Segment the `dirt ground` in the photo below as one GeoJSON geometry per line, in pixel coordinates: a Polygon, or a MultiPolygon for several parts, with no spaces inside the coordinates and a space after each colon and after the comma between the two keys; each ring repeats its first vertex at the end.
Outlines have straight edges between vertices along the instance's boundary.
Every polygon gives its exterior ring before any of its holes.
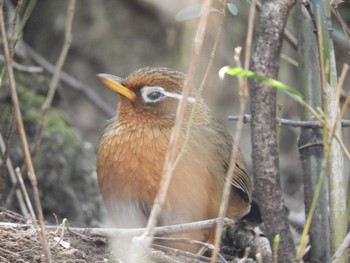
{"type": "MultiPolygon", "coordinates": [[[[78,263],[89,262],[97,263],[102,262],[122,262],[115,257],[111,251],[107,238],[83,235],[70,230],[66,227],[61,227],[58,222],[56,227],[48,227],[47,234],[52,262],[78,263]]],[[[38,233],[34,226],[34,224],[19,214],[0,208],[0,263],[15,262],[31,262],[40,263],[46,261],[38,233]]],[[[245,247],[250,246],[246,244],[257,241],[252,241],[252,237],[245,234],[248,232],[240,232],[234,229],[226,229],[222,241],[221,254],[218,262],[224,262],[228,263],[241,262],[245,249],[242,249],[242,244],[237,244],[243,242],[245,247]]],[[[195,262],[210,262],[210,255],[206,254],[197,258],[190,257],[184,252],[178,254],[173,251],[167,249],[163,250],[152,250],[150,257],[152,262],[160,262],[177,263],[184,262],[188,263],[195,262]]],[[[243,262],[257,262],[248,257],[243,262]]],[[[250,247],[251,251],[255,256],[254,248],[250,247]]]]}
{"type": "MultiPolygon", "coordinates": [[[[56,231],[48,231],[47,234],[53,263],[54,262],[74,262],[78,263],[89,262],[110,262],[111,256],[108,251],[107,240],[99,237],[86,237],[72,233],[66,230],[61,237],[61,230],[58,226],[56,231]]],[[[34,227],[28,227],[22,228],[0,228],[0,261],[5,263],[10,262],[46,262],[38,234],[34,227]]],[[[0,211],[0,222],[7,223],[23,224],[28,223],[26,219],[19,215],[8,211],[0,211]]]]}

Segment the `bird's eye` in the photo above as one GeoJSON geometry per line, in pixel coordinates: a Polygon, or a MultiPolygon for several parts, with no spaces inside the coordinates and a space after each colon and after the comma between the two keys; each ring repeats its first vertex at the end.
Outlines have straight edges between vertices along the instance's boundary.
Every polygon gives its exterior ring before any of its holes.
{"type": "Polygon", "coordinates": [[[141,89],[141,94],[143,99],[146,104],[153,104],[158,102],[164,98],[165,96],[164,90],[162,87],[154,86],[146,86],[141,89]]]}
{"type": "Polygon", "coordinates": [[[162,95],[164,94],[159,91],[153,91],[149,93],[148,92],[147,97],[148,99],[153,101],[157,100],[161,97],[164,96],[162,95]]]}

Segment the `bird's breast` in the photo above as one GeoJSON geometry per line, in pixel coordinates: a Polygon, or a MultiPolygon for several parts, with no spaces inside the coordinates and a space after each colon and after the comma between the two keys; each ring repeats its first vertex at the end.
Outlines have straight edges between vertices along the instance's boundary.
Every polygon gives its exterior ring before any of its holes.
{"type": "Polygon", "coordinates": [[[108,128],[102,136],[99,145],[97,161],[97,171],[99,184],[103,197],[107,203],[117,200],[142,199],[146,201],[152,203],[159,187],[159,183],[170,134],[170,130],[155,127],[151,128],[139,127],[130,127],[121,125],[112,128],[108,128]]]}
{"type": "MultiPolygon", "coordinates": [[[[101,138],[98,151],[97,172],[100,189],[108,209],[120,217],[126,210],[117,207],[140,207],[144,210],[151,209],[158,190],[163,169],[164,160],[167,152],[171,129],[163,129],[156,127],[148,128],[115,126],[107,129],[101,138]]],[[[214,134],[210,129],[200,129],[194,128],[186,148],[174,171],[165,202],[159,224],[165,225],[196,221],[214,217],[217,215],[218,204],[221,197],[221,192],[224,177],[219,160],[221,158],[212,142],[214,134]]],[[[180,150],[183,140],[179,141],[178,150],[180,150]]],[[[144,215],[149,214],[145,210],[144,215]]]]}

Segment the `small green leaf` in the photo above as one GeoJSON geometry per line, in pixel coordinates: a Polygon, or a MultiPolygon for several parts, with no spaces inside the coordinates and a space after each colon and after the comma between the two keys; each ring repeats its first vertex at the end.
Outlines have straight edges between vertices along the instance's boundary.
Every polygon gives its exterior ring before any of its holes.
{"type": "MultiPolygon", "coordinates": [[[[201,5],[197,4],[199,5],[195,5],[189,6],[181,10],[177,13],[175,17],[176,21],[180,22],[182,21],[189,20],[200,17],[201,15],[201,5]]],[[[212,7],[210,7],[209,12],[219,12],[218,10],[212,7]]]]}
{"type": "Polygon", "coordinates": [[[236,67],[224,66],[219,72],[220,77],[222,77],[226,74],[233,76],[236,76],[248,78],[252,78],[258,80],[259,80],[265,83],[281,90],[285,92],[291,97],[298,102],[303,104],[303,101],[301,93],[294,89],[276,80],[259,75],[251,71],[236,67]]]}
{"type": "Polygon", "coordinates": [[[236,5],[232,3],[227,3],[227,6],[230,13],[234,16],[236,16],[238,14],[238,10],[236,5]]]}

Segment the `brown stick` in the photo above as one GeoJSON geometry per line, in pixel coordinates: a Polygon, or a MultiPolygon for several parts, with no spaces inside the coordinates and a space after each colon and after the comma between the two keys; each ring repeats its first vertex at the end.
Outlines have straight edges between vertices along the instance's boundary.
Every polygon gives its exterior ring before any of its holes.
{"type": "Polygon", "coordinates": [[[44,128],[45,120],[47,113],[51,106],[58,85],[59,77],[61,72],[69,50],[72,40],[72,27],[75,9],[75,0],[69,0],[67,10],[67,17],[65,27],[65,37],[63,46],[60,55],[56,64],[55,70],[52,78],[50,84],[48,93],[45,101],[42,107],[41,117],[40,118],[36,135],[35,134],[34,145],[32,149],[33,154],[39,146],[42,135],[44,128]]]}
{"type": "MultiPolygon", "coordinates": [[[[236,130],[233,142],[232,147],[229,166],[227,171],[223,193],[219,211],[219,218],[223,219],[227,212],[232,185],[233,176],[236,168],[236,157],[239,150],[239,143],[242,131],[243,125],[243,117],[248,99],[248,86],[246,80],[242,78],[239,78],[240,102],[240,113],[236,130]]],[[[221,238],[224,227],[223,223],[220,219],[216,227],[215,236],[215,240],[214,244],[215,248],[212,254],[211,263],[216,262],[219,253],[220,245],[221,238]]],[[[241,67],[240,56],[241,51],[241,47],[235,48],[234,60],[238,67],[241,67]]]]}
{"type": "Polygon", "coordinates": [[[23,0],[19,0],[16,7],[14,16],[12,20],[11,32],[9,48],[10,48],[10,53],[13,58],[14,56],[14,49],[16,38],[16,30],[17,22],[19,15],[19,13],[21,9],[23,4],[23,0]]]}
{"type": "MultiPolygon", "coordinates": [[[[164,236],[176,234],[180,234],[208,229],[212,229],[216,226],[218,219],[211,219],[207,220],[188,223],[168,226],[156,227],[153,229],[155,236],[164,236]]],[[[105,237],[111,237],[116,236],[127,237],[140,235],[145,232],[146,228],[132,228],[128,229],[106,228],[84,228],[68,227],[69,230],[83,235],[87,235],[105,237]]],[[[5,229],[10,228],[27,228],[31,226],[27,224],[5,223],[0,221],[0,227],[5,229]]],[[[234,226],[234,221],[225,217],[224,222],[225,226],[234,226]]],[[[46,229],[54,231],[57,230],[57,226],[45,226],[46,229]]]]}
{"type": "Polygon", "coordinates": [[[44,252],[47,262],[51,262],[51,256],[50,251],[48,245],[44,223],[44,219],[41,204],[40,197],[37,185],[37,181],[29,149],[21,112],[19,107],[19,103],[17,93],[13,69],[13,59],[10,54],[7,38],[4,20],[3,11],[3,0],[0,0],[0,22],[1,34],[3,42],[3,47],[6,60],[9,83],[11,90],[12,103],[14,108],[19,132],[25,157],[26,164],[28,168],[28,174],[30,179],[34,194],[35,203],[38,215],[39,222],[41,229],[41,240],[44,252]]]}
{"type": "Polygon", "coordinates": [[[204,37],[208,20],[209,10],[212,0],[206,0],[203,5],[203,13],[200,19],[198,27],[194,41],[194,45],[191,60],[185,81],[182,93],[182,99],[179,103],[176,114],[175,124],[169,141],[168,150],[165,159],[159,191],[158,191],[147,225],[147,229],[140,241],[144,241],[143,247],[149,247],[152,241],[154,235],[153,230],[155,226],[166,198],[167,192],[171,181],[173,168],[177,155],[177,147],[180,137],[183,121],[184,119],[188,101],[187,99],[190,93],[196,68],[204,37]]]}
{"type": "Polygon", "coordinates": [[[19,183],[22,194],[23,192],[24,199],[26,203],[28,209],[33,220],[34,220],[34,224],[38,230],[38,227],[36,223],[36,216],[31,202],[27,191],[19,168],[18,167],[15,169],[17,180],[18,184],[19,183]]]}
{"type": "MultiPolygon", "coordinates": [[[[13,167],[12,163],[9,157],[5,157],[7,158],[3,158],[4,165],[6,162],[6,166],[10,176],[10,179],[12,183],[14,186],[17,185],[18,181],[16,177],[15,171],[13,167]]],[[[23,215],[25,216],[29,215],[29,213],[26,204],[25,206],[24,198],[21,191],[18,189],[16,189],[16,196],[19,203],[20,209],[23,215]]],[[[0,134],[0,148],[2,157],[4,154],[5,156],[5,152],[7,152],[7,148],[4,141],[1,132],[0,134]]]]}
{"type": "Polygon", "coordinates": [[[256,0],[252,0],[249,12],[248,26],[247,33],[245,48],[244,67],[245,70],[249,70],[250,67],[251,51],[252,42],[254,29],[254,25],[256,10],[256,0]]]}
{"type": "MultiPolygon", "coordinates": [[[[107,105],[103,100],[97,93],[93,91],[93,88],[81,82],[72,76],[63,71],[62,71],[59,77],[60,81],[66,83],[68,85],[64,85],[63,84],[63,88],[69,87],[77,91],[84,96],[94,105],[109,118],[114,115],[114,109],[107,105]]],[[[41,66],[44,70],[51,74],[54,74],[55,69],[54,65],[49,62],[31,47],[24,42],[24,46],[28,55],[32,58],[34,62],[41,66]]]]}
{"type": "MultiPolygon", "coordinates": [[[[276,118],[276,123],[287,126],[295,127],[299,128],[303,127],[310,128],[318,128],[323,127],[323,124],[318,121],[307,121],[293,120],[281,118],[276,118]]],[[[251,123],[252,120],[252,116],[246,113],[243,117],[243,122],[246,123],[251,123]]],[[[342,120],[341,125],[342,123],[342,127],[350,127],[350,120],[342,120]]],[[[240,116],[228,116],[229,120],[236,121],[238,120],[240,116]]]]}

